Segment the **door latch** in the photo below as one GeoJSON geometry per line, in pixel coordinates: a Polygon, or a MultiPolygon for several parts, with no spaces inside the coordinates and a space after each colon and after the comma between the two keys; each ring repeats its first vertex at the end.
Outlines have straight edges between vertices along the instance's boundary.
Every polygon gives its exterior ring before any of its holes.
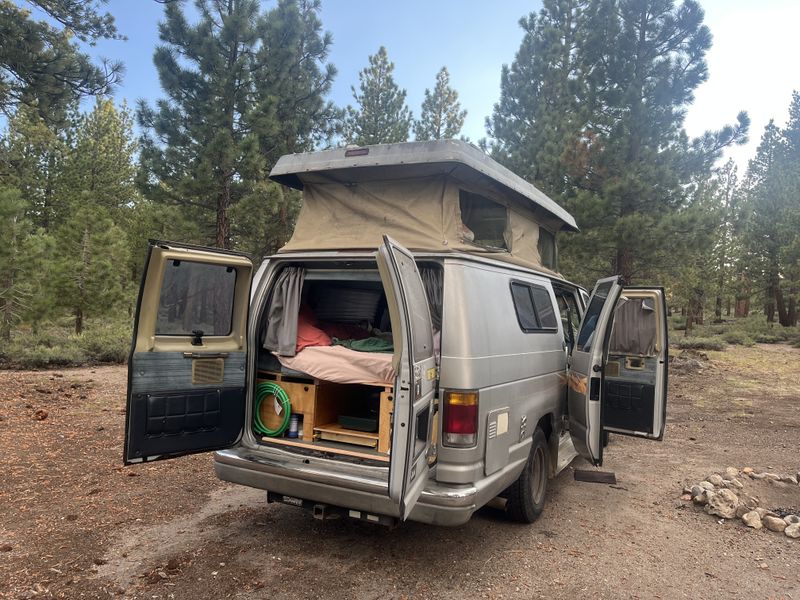
{"type": "Polygon", "coordinates": [[[204,334],[204,330],[193,330],[192,332],[193,336],[191,344],[195,346],[203,346],[202,337],[204,334]]]}

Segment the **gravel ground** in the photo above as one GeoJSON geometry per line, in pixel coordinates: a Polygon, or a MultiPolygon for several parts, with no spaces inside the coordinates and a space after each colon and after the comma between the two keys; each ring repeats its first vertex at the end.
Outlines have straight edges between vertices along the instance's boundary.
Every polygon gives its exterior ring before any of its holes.
{"type": "MultiPolygon", "coordinates": [[[[318,522],[294,507],[266,504],[265,493],[216,481],[208,454],[122,469],[125,369],[121,367],[32,372],[0,371],[0,467],[4,476],[0,496],[0,597],[5,598],[413,598],[800,598],[800,540],[715,519],[678,498],[684,485],[731,465],[795,474],[800,468],[800,351],[783,346],[760,346],[713,353],[696,368],[672,369],[667,434],[662,444],[612,435],[603,469],[616,472],[617,486],[576,482],[570,467],[550,483],[545,514],[531,527],[507,522],[501,510],[485,507],[461,528],[438,528],[410,522],[392,530],[351,521],[318,522]]],[[[800,489],[779,485],[760,494],[800,508],[800,489]]],[[[757,496],[757,487],[776,484],[745,482],[757,496]]]]}

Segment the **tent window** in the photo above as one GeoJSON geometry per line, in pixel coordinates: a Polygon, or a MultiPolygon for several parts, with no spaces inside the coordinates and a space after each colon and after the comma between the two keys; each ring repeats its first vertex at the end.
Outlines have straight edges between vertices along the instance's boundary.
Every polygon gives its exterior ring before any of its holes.
{"type": "Polygon", "coordinates": [[[469,230],[465,232],[465,238],[477,245],[490,248],[508,250],[504,236],[507,224],[507,208],[480,195],[460,190],[460,206],[462,223],[469,230]]]}
{"type": "Polygon", "coordinates": [[[552,270],[557,270],[557,255],[555,235],[542,227],[539,227],[538,250],[539,251],[541,264],[545,267],[552,270]]]}

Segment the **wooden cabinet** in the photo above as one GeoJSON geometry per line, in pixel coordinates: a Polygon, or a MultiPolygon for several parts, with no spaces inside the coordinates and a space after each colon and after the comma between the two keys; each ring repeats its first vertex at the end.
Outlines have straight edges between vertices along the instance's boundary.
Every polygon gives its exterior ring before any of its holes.
{"type": "MultiPolygon", "coordinates": [[[[275,372],[259,371],[257,382],[270,381],[279,384],[289,397],[292,413],[302,416],[302,435],[297,439],[306,442],[334,443],[326,446],[326,451],[336,452],[339,445],[346,444],[362,449],[367,449],[387,456],[390,451],[394,394],[391,386],[377,386],[350,384],[341,384],[295,377],[275,372]],[[339,421],[339,416],[357,414],[366,408],[369,397],[374,404],[375,395],[379,396],[377,408],[378,431],[370,432],[343,427],[339,421]]],[[[268,428],[278,428],[283,418],[276,413],[273,401],[264,401],[260,407],[260,418],[268,428]]],[[[302,445],[285,435],[281,437],[264,437],[263,440],[298,445],[302,445]]]]}

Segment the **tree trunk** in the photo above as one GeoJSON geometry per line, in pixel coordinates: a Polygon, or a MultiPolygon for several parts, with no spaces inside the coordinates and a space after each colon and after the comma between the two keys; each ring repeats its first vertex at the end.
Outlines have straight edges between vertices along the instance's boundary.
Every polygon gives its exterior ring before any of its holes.
{"type": "Polygon", "coordinates": [[[84,317],[85,295],[86,294],[85,287],[86,278],[90,262],[90,253],[89,244],[90,230],[86,228],[83,234],[81,246],[81,261],[80,272],[78,276],[77,283],[78,294],[75,309],[75,331],[76,335],[82,335],[84,317]]]}
{"type": "Polygon", "coordinates": [[[797,325],[798,319],[797,311],[796,306],[796,295],[795,290],[790,290],[791,295],[790,296],[788,304],[788,317],[787,315],[788,326],[793,327],[797,325]]]}
{"type": "Polygon", "coordinates": [[[228,213],[231,203],[231,186],[230,175],[226,173],[225,176],[222,189],[218,197],[217,203],[216,226],[216,234],[215,245],[220,248],[229,249],[230,241],[230,226],[228,213]]]}
{"type": "Polygon", "coordinates": [[[786,303],[780,285],[776,285],[774,289],[776,306],[777,308],[778,318],[780,325],[786,327],[790,326],[790,322],[786,303]]]}
{"type": "Polygon", "coordinates": [[[715,301],[715,318],[714,323],[718,323],[722,322],[722,297],[719,295],[717,295],[715,301]]]}
{"type": "Polygon", "coordinates": [[[633,272],[633,258],[631,249],[627,247],[618,247],[616,260],[617,266],[617,272],[623,280],[623,285],[630,285],[632,282],[633,272]]]}
{"type": "Polygon", "coordinates": [[[731,316],[731,298],[727,296],[726,301],[726,316],[729,317],[731,316]]]}
{"type": "Polygon", "coordinates": [[[82,308],[79,305],[75,310],[75,331],[76,335],[82,335],[84,316],[82,308]]]}

